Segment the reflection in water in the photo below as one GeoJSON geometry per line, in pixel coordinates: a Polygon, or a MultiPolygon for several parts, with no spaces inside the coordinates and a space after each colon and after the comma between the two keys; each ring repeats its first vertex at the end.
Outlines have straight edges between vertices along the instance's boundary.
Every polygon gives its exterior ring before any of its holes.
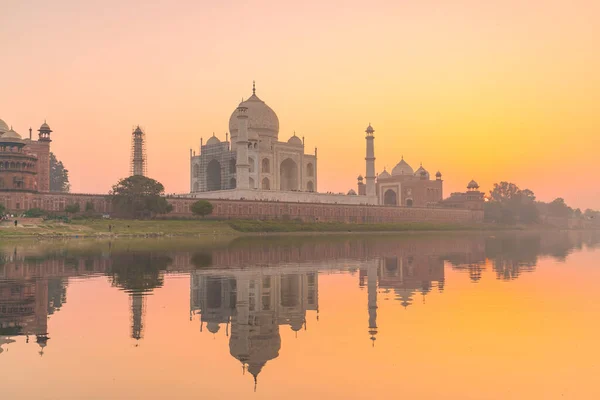
{"type": "Polygon", "coordinates": [[[224,324],[228,337],[231,323],[231,333],[229,341],[230,354],[241,363],[243,371],[248,371],[253,377],[256,385],[258,375],[267,362],[278,357],[281,344],[279,325],[289,325],[296,333],[303,328],[306,329],[306,313],[310,310],[318,311],[318,276],[316,270],[296,272],[284,271],[272,273],[264,273],[254,270],[238,270],[216,275],[214,272],[192,271],[191,276],[191,314],[200,314],[200,331],[205,324],[208,332],[217,333],[224,324]]]}
{"type": "Polygon", "coordinates": [[[255,383],[267,364],[278,357],[282,346],[280,327],[287,326],[296,333],[307,328],[307,313],[319,314],[319,272],[358,271],[358,286],[366,290],[365,331],[373,346],[381,333],[378,326],[378,301],[389,298],[407,310],[417,301],[424,303],[432,290],[444,294],[446,261],[453,270],[466,272],[473,283],[481,282],[487,268],[491,268],[497,279],[510,281],[535,270],[539,257],[551,257],[562,263],[574,249],[599,247],[599,234],[592,232],[562,232],[549,234],[498,234],[491,236],[472,235],[461,237],[332,237],[328,240],[302,239],[252,239],[237,240],[227,246],[201,249],[194,242],[172,249],[169,242],[120,242],[64,247],[42,245],[4,249],[0,256],[0,353],[8,349],[22,335],[28,344],[33,335],[41,356],[49,340],[48,318],[62,307],[67,299],[67,284],[69,277],[106,276],[111,284],[129,295],[131,336],[136,342],[144,338],[144,318],[147,311],[146,296],[164,285],[165,273],[184,273],[190,276],[190,320],[199,319],[199,331],[206,335],[224,331],[228,339],[230,355],[239,361],[242,371],[251,375],[255,383]]]}

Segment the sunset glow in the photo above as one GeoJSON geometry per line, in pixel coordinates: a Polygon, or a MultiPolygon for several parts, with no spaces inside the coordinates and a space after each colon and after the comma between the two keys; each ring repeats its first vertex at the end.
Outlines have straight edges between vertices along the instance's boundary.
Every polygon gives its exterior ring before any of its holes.
{"type": "Polygon", "coordinates": [[[0,47],[4,56],[0,73],[0,117],[24,137],[46,119],[54,131],[52,150],[70,171],[72,192],[104,193],[129,171],[131,130],[139,123],[147,132],[148,174],[164,184],[168,193],[189,193],[189,149],[198,152],[199,142],[215,134],[224,140],[229,117],[242,98],[249,97],[255,79],[259,96],[279,115],[281,141],[295,134],[305,137],[307,152],[318,146],[319,191],[345,192],[356,187],[356,176],[365,173],[365,128],[370,122],[375,129],[376,171],[392,168],[403,156],[415,169],[421,161],[430,172],[441,171],[445,181],[444,196],[465,189],[466,183],[475,178],[485,192],[501,179],[532,190],[545,202],[561,196],[573,207],[600,209],[600,191],[597,182],[600,117],[600,54],[598,50],[600,2],[593,0],[480,1],[476,0],[365,1],[152,1],[3,0],[0,10],[0,47]]]}

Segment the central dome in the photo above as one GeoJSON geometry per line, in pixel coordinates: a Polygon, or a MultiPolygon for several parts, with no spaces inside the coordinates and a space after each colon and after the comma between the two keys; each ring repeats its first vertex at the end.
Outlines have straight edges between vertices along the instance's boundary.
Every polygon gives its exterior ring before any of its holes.
{"type": "Polygon", "coordinates": [[[400,162],[393,168],[392,172],[392,176],[405,175],[411,175],[415,174],[411,166],[402,158],[400,162]]]}
{"type": "MultiPolygon", "coordinates": [[[[256,136],[267,136],[276,139],[278,138],[279,126],[279,121],[276,113],[257,96],[254,89],[251,97],[241,103],[238,107],[247,107],[249,137],[256,136]]],[[[232,140],[237,137],[238,131],[237,106],[231,116],[229,122],[229,129],[232,140]]]]}

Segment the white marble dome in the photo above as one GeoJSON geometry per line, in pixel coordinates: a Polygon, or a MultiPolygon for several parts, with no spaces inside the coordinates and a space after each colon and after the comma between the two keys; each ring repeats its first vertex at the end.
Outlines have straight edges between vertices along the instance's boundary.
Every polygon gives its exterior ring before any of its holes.
{"type": "Polygon", "coordinates": [[[206,145],[213,145],[220,144],[221,142],[213,133],[213,136],[208,139],[206,143],[206,145]]]}
{"type": "Polygon", "coordinates": [[[294,134],[288,141],[288,144],[299,146],[301,146],[303,145],[302,141],[299,137],[294,134]]]}
{"type": "MultiPolygon", "coordinates": [[[[277,139],[279,130],[279,121],[275,112],[263,101],[258,98],[254,92],[251,97],[241,103],[238,107],[241,106],[247,107],[249,137],[254,136],[253,134],[260,136],[267,136],[277,139]]],[[[237,110],[237,106],[231,116],[229,122],[229,129],[232,139],[237,136],[238,129],[237,110]]]]}
{"type": "Polygon", "coordinates": [[[10,129],[7,123],[1,119],[0,120],[0,134],[2,134],[9,131],[10,129]]]}
{"type": "Polygon", "coordinates": [[[392,176],[405,175],[414,175],[414,171],[410,165],[402,158],[400,162],[393,168],[392,172],[392,176]]]}

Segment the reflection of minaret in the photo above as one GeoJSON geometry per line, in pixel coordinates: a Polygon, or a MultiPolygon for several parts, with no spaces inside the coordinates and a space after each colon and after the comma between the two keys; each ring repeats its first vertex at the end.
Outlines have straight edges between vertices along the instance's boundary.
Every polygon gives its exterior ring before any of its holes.
{"type": "Polygon", "coordinates": [[[373,264],[368,266],[367,271],[367,275],[368,281],[367,285],[368,291],[368,300],[369,322],[369,334],[371,335],[370,339],[374,347],[374,345],[376,338],[377,332],[377,265],[373,264]]]}
{"type": "Polygon", "coordinates": [[[132,319],[132,323],[131,327],[132,329],[131,338],[138,340],[143,337],[143,319],[145,311],[145,295],[140,291],[130,294],[131,305],[132,319]]]}
{"type": "Polygon", "coordinates": [[[37,343],[40,347],[40,355],[41,357],[49,339],[48,334],[47,318],[48,312],[48,279],[41,279],[36,281],[35,288],[36,303],[35,304],[35,322],[34,329],[37,343]]]}

